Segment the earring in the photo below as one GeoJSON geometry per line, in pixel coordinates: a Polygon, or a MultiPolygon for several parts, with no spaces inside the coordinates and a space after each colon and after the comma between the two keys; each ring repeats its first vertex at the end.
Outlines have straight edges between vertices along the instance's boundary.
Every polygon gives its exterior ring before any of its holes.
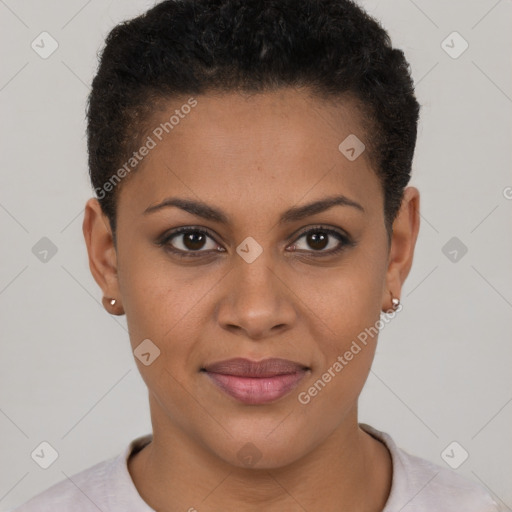
{"type": "Polygon", "coordinates": [[[102,296],[102,303],[104,308],[111,314],[116,315],[120,315],[124,314],[121,301],[114,298],[110,298],[106,296],[102,296]]]}
{"type": "Polygon", "coordinates": [[[400,304],[400,300],[397,298],[393,297],[392,293],[390,291],[392,306],[393,310],[395,311],[399,308],[400,304]]]}

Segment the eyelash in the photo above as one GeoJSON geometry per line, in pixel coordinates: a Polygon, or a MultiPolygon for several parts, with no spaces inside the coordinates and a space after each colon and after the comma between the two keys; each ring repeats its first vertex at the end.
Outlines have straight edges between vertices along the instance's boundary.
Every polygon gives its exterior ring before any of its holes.
{"type": "MultiPolygon", "coordinates": [[[[158,246],[163,247],[165,246],[166,250],[176,255],[181,258],[196,258],[211,251],[185,251],[173,248],[169,242],[180,234],[195,233],[199,233],[215,240],[212,234],[203,228],[191,227],[178,228],[162,237],[157,243],[158,246]]],[[[333,236],[341,242],[337,248],[326,251],[313,251],[312,257],[325,257],[335,255],[350,247],[354,247],[355,243],[348,236],[330,228],[319,225],[298,234],[296,241],[308,234],[318,232],[333,236]]],[[[225,252],[223,251],[214,251],[217,252],[225,252]]]]}

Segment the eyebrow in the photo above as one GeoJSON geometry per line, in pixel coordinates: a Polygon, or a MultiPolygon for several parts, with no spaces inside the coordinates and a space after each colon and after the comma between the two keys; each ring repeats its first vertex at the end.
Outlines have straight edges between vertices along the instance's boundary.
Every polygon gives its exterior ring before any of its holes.
{"type": "MultiPolygon", "coordinates": [[[[203,202],[193,200],[174,197],[169,197],[157,204],[148,207],[142,214],[145,215],[159,211],[165,208],[176,207],[202,218],[222,224],[229,224],[229,217],[222,211],[203,202]]],[[[325,211],[335,206],[347,206],[355,208],[364,213],[365,211],[363,206],[343,195],[327,197],[305,205],[291,208],[281,214],[278,224],[283,224],[301,220],[308,217],[325,211]]]]}

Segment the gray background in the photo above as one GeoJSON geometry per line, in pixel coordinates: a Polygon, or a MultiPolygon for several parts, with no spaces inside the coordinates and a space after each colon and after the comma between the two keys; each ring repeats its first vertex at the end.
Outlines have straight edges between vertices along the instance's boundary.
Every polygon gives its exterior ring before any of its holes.
{"type": "MultiPolygon", "coordinates": [[[[391,434],[401,448],[445,466],[441,453],[455,440],[470,454],[456,471],[484,485],[512,510],[512,349],[510,323],[512,316],[512,190],[511,159],[512,111],[511,42],[512,1],[508,0],[414,0],[367,0],[361,4],[380,20],[411,63],[422,114],[411,185],[420,188],[422,221],[413,267],[401,295],[404,310],[381,332],[375,362],[360,402],[360,420],[391,434]],[[470,45],[457,59],[449,56],[441,42],[456,30],[470,45]]],[[[113,24],[145,11],[154,2],[117,0],[22,1],[0,0],[1,67],[0,72],[1,132],[0,217],[2,240],[0,275],[1,354],[0,361],[0,510],[7,510],[66,477],[121,452],[130,440],[151,430],[146,390],[129,348],[125,317],[111,317],[101,306],[101,292],[90,274],[81,227],[85,202],[92,194],[87,173],[84,112],[85,101],[96,65],[96,53],[113,24]],[[45,471],[29,455],[44,440],[57,450],[59,458],[45,471]],[[30,46],[46,30],[60,45],[48,59],[41,58],[30,46]],[[44,262],[32,250],[43,236],[51,240],[58,251],[44,262]]],[[[452,53],[462,48],[460,40],[447,39],[452,53]]],[[[456,463],[462,452],[457,447],[451,457],[456,463]]]]}

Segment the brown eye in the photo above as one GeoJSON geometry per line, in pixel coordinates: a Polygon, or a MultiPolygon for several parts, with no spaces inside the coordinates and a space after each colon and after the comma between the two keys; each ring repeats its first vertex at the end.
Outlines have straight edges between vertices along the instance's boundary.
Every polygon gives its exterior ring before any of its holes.
{"type": "Polygon", "coordinates": [[[330,235],[320,231],[314,232],[309,232],[306,237],[307,244],[311,247],[316,250],[320,250],[324,249],[328,244],[329,239],[330,235]]]}
{"type": "Polygon", "coordinates": [[[163,246],[168,250],[180,256],[199,256],[203,253],[207,253],[218,249],[219,247],[208,232],[202,229],[190,227],[186,227],[177,229],[165,236],[162,240],[158,242],[158,245],[163,246]],[[211,241],[208,247],[208,240],[211,241]]]}
{"type": "Polygon", "coordinates": [[[295,250],[304,251],[312,253],[317,252],[319,256],[336,254],[345,248],[354,245],[352,241],[345,235],[332,229],[320,227],[317,227],[304,232],[297,240],[305,239],[305,243],[301,247],[299,243],[295,242],[293,245],[295,250]]]}
{"type": "Polygon", "coordinates": [[[202,233],[196,232],[183,233],[182,243],[187,249],[194,250],[198,250],[202,248],[205,244],[206,239],[206,235],[202,233]]]}

